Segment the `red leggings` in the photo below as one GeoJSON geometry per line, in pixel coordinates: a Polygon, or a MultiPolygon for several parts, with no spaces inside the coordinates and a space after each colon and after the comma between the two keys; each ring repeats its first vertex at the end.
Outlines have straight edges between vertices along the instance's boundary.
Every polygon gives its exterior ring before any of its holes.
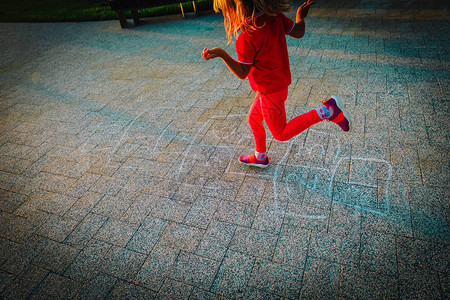
{"type": "Polygon", "coordinates": [[[310,112],[297,116],[286,124],[286,115],[284,102],[286,101],[288,93],[288,88],[276,93],[268,95],[263,95],[257,92],[249,112],[248,121],[254,136],[256,148],[256,152],[266,152],[266,133],[263,124],[263,119],[273,136],[276,140],[283,141],[288,140],[297,135],[311,126],[321,121],[316,110],[311,110],[310,112]]]}

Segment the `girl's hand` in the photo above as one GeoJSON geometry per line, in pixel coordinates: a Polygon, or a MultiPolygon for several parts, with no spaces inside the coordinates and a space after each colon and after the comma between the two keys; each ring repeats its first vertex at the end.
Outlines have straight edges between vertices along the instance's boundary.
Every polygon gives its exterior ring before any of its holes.
{"type": "Polygon", "coordinates": [[[206,60],[209,60],[218,57],[220,57],[224,62],[232,73],[241,79],[245,79],[250,71],[252,65],[242,64],[234,59],[223,49],[215,47],[211,49],[205,48],[202,53],[202,57],[206,60]]]}
{"type": "Polygon", "coordinates": [[[316,2],[309,0],[308,1],[302,4],[299,8],[297,12],[297,17],[301,19],[303,19],[307,17],[309,10],[310,6],[312,6],[316,2]]]}
{"type": "Polygon", "coordinates": [[[211,49],[205,48],[202,53],[202,57],[206,60],[209,60],[217,57],[221,57],[224,51],[223,49],[219,48],[213,48],[211,49]]]}

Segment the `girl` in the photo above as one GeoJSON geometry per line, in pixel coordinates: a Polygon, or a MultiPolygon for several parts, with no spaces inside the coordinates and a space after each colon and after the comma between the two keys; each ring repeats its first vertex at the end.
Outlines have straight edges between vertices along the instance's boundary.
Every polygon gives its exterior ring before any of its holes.
{"type": "Polygon", "coordinates": [[[221,58],[233,74],[242,80],[248,76],[251,87],[257,93],[249,112],[248,121],[254,136],[256,150],[254,154],[241,156],[238,160],[244,164],[263,168],[268,166],[271,158],[267,156],[266,143],[266,134],[263,124],[263,119],[276,140],[285,141],[290,139],[315,124],[323,120],[336,122],[345,131],[350,131],[351,121],[349,115],[340,99],[335,96],[323,101],[323,105],[307,113],[296,117],[287,123],[284,103],[287,98],[291,77],[286,39],[285,35],[289,35],[295,38],[303,38],[305,31],[305,19],[313,2],[309,0],[298,8],[295,22],[282,13],[290,9],[290,0],[214,0],[214,8],[216,12],[222,11],[224,18],[224,25],[229,43],[235,35],[238,61],[229,56],[227,52],[220,48],[204,49],[202,55],[206,61],[217,57],[221,58]]]}

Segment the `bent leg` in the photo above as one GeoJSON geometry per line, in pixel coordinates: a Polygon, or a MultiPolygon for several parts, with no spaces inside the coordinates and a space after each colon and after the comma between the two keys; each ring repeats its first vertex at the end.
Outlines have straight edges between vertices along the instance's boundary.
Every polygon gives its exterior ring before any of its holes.
{"type": "Polygon", "coordinates": [[[274,138],[281,141],[286,141],[297,135],[318,122],[322,121],[316,111],[317,110],[311,110],[310,112],[297,116],[286,124],[286,116],[284,103],[287,97],[287,89],[277,93],[269,95],[262,95],[261,104],[264,119],[274,138]]]}

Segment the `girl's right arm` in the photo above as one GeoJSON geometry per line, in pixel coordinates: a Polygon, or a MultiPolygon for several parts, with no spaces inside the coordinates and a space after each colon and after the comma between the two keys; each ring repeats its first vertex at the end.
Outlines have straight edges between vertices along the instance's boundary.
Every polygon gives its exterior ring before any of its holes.
{"type": "Polygon", "coordinates": [[[304,36],[305,30],[305,24],[304,20],[308,14],[310,6],[311,6],[316,2],[309,0],[308,1],[302,4],[297,11],[296,19],[296,23],[289,35],[296,38],[301,38],[304,36]]]}
{"type": "Polygon", "coordinates": [[[220,57],[224,62],[233,74],[239,78],[240,79],[245,79],[250,71],[251,67],[251,65],[242,64],[235,60],[224,50],[220,48],[215,48],[209,49],[205,48],[203,51],[202,56],[205,60],[214,59],[212,58],[220,57]]]}

